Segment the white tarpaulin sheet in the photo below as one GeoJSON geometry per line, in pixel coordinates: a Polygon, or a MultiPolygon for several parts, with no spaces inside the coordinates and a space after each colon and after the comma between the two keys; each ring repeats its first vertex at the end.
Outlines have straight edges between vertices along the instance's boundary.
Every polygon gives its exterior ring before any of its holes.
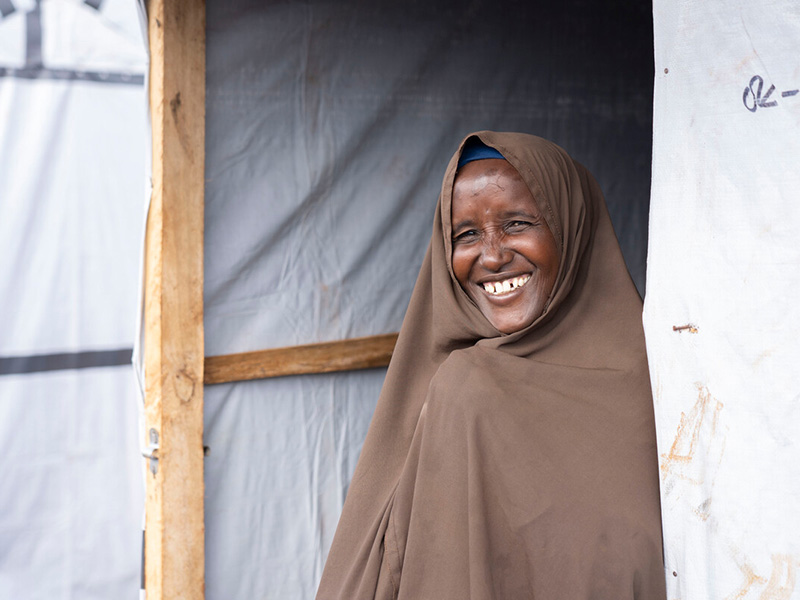
{"type": "Polygon", "coordinates": [[[654,4],[656,63],[653,170],[645,323],[658,427],[667,576],[670,599],[786,600],[800,597],[800,388],[797,375],[800,358],[800,244],[797,237],[800,230],[800,5],[794,0],[760,2],[680,0],[657,0],[654,4]]]}
{"type": "Polygon", "coordinates": [[[135,3],[122,0],[83,2],[67,0],[0,0],[0,448],[0,598],[25,600],[134,599],[138,596],[141,554],[142,460],[139,454],[136,386],[130,362],[136,312],[145,164],[146,109],[143,83],[146,57],[135,3]]]}
{"type": "MultiPolygon", "coordinates": [[[[558,141],[593,171],[605,189],[626,256],[641,285],[648,198],[652,69],[648,5],[622,9],[619,4],[573,2],[538,10],[523,3],[271,2],[209,2],[207,20],[205,311],[206,355],[216,355],[398,331],[427,244],[442,171],[462,136],[476,129],[520,130],[558,141]]],[[[383,379],[383,370],[207,386],[205,390],[206,498],[206,590],[208,600],[250,599],[307,600],[313,598],[344,498],[383,379]]]]}

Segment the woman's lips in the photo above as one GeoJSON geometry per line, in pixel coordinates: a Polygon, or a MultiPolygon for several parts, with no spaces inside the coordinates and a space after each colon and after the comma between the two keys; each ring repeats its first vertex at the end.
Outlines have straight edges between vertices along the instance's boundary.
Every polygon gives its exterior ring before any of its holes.
{"type": "Polygon", "coordinates": [[[509,294],[527,284],[531,277],[531,274],[525,274],[498,281],[483,282],[481,285],[486,293],[492,296],[501,296],[509,294]]]}

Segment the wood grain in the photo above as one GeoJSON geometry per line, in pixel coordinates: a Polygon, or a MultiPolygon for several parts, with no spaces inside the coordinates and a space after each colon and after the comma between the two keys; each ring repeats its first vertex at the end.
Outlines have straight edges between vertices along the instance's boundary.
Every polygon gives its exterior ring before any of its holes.
{"type": "Polygon", "coordinates": [[[213,384],[292,375],[336,372],[384,366],[388,365],[396,342],[398,333],[387,334],[339,341],[272,349],[236,354],[205,357],[205,384],[213,384]]]}
{"type": "Polygon", "coordinates": [[[145,248],[145,436],[155,429],[159,443],[156,473],[146,472],[145,588],[148,600],[176,599],[200,600],[204,598],[203,362],[204,355],[203,302],[204,153],[205,117],[205,0],[150,0],[147,6],[150,55],[150,100],[153,148],[152,197],[148,215],[145,248]]]}

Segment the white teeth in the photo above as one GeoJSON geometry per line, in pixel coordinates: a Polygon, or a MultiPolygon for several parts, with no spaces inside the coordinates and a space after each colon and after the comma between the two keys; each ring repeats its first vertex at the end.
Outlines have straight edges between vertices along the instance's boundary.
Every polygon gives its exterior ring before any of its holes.
{"type": "Polygon", "coordinates": [[[525,275],[498,282],[485,282],[483,285],[485,291],[493,295],[498,295],[507,293],[526,284],[530,278],[530,275],[525,275]]]}

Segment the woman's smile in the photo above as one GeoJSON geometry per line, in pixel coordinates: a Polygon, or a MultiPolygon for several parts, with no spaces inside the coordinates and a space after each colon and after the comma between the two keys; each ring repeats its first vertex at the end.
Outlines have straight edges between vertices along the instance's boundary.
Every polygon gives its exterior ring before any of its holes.
{"type": "Polygon", "coordinates": [[[512,333],[528,326],[543,312],[558,273],[559,257],[556,242],[529,189],[513,166],[503,159],[485,159],[468,163],[461,168],[455,180],[451,212],[452,222],[452,261],[454,274],[460,285],[489,321],[502,333],[512,333]]]}
{"type": "Polygon", "coordinates": [[[519,277],[514,277],[500,281],[488,281],[482,283],[485,291],[492,296],[499,297],[499,296],[506,297],[510,295],[510,293],[517,290],[523,286],[529,281],[531,276],[530,273],[519,277]]]}

